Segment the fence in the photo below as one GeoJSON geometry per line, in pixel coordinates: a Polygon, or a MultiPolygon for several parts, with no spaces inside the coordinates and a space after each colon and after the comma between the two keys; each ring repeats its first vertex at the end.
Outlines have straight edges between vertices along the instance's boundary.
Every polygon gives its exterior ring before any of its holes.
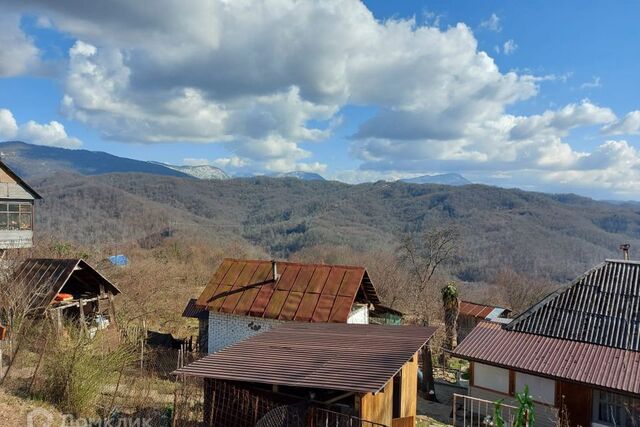
{"type": "Polygon", "coordinates": [[[174,427],[195,426],[277,427],[390,427],[364,420],[347,413],[343,413],[328,407],[291,396],[283,395],[246,385],[216,380],[204,380],[200,378],[188,377],[179,379],[180,387],[176,390],[174,427]]]}
{"type": "MultiPolygon", "coordinates": [[[[491,401],[458,394],[453,394],[453,426],[470,427],[485,427],[495,425],[495,403],[491,401]]],[[[505,422],[505,425],[513,425],[517,411],[517,408],[511,405],[501,404],[499,412],[505,422]]]]}

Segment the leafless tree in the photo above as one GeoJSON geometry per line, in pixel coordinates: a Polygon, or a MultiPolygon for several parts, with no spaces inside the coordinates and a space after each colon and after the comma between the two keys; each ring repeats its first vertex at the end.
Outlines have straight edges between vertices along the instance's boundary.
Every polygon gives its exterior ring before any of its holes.
{"type": "Polygon", "coordinates": [[[420,234],[407,235],[401,239],[399,250],[399,261],[409,272],[413,280],[411,288],[412,296],[416,302],[415,311],[418,316],[428,323],[430,319],[429,303],[437,294],[437,288],[434,278],[440,269],[446,264],[453,261],[457,253],[459,234],[457,228],[450,226],[428,229],[420,234]]]}
{"type": "Polygon", "coordinates": [[[23,260],[17,257],[9,259],[5,258],[0,261],[0,321],[7,329],[7,341],[9,345],[9,356],[11,360],[19,345],[20,337],[26,333],[31,319],[39,315],[44,311],[47,297],[50,293],[50,284],[45,281],[38,283],[26,283],[16,277],[16,273],[23,260]]]}
{"type": "Polygon", "coordinates": [[[496,301],[511,309],[514,315],[520,314],[532,305],[540,300],[555,289],[554,284],[548,280],[528,277],[524,275],[507,268],[505,268],[495,275],[491,281],[495,287],[499,301],[496,301]]]}

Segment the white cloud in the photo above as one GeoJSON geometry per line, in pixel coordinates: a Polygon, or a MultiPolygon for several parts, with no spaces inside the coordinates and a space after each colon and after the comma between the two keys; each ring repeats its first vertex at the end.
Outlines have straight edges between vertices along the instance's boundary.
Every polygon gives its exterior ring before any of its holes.
{"type": "Polygon", "coordinates": [[[17,14],[9,13],[0,9],[0,77],[9,77],[27,73],[34,70],[39,65],[39,51],[31,38],[27,37],[20,27],[20,16],[17,14]]]}
{"type": "Polygon", "coordinates": [[[513,39],[508,39],[503,45],[502,51],[505,55],[509,55],[513,53],[517,50],[518,46],[513,39]]]}
{"type": "Polygon", "coordinates": [[[62,110],[69,116],[100,130],[105,137],[121,141],[154,143],[167,141],[222,142],[237,156],[265,168],[280,168],[286,165],[317,168],[307,161],[311,153],[299,147],[302,141],[326,139],[332,132],[331,123],[342,106],[351,104],[375,106],[381,112],[362,127],[358,135],[379,136],[388,121],[397,119],[424,132],[431,122],[442,128],[432,131],[446,138],[457,133],[462,123],[478,122],[501,113],[507,105],[535,95],[537,88],[534,79],[514,73],[501,73],[490,56],[478,51],[472,31],[462,23],[442,31],[434,26],[419,26],[412,20],[377,21],[363,3],[353,0],[310,3],[282,0],[275,8],[270,1],[194,1],[186,11],[178,2],[166,0],[151,14],[137,3],[121,0],[106,6],[90,6],[69,1],[51,2],[29,1],[27,9],[38,16],[47,16],[53,26],[80,39],[71,49],[62,110]]]}
{"type": "Polygon", "coordinates": [[[580,85],[580,89],[590,89],[599,88],[602,86],[600,77],[596,76],[594,76],[592,80],[590,82],[586,82],[580,85]]]}
{"type": "Polygon", "coordinates": [[[611,135],[634,135],[640,133],[640,110],[636,110],[628,113],[625,117],[610,124],[602,128],[603,133],[611,135]]]}
{"type": "Polygon", "coordinates": [[[66,148],[78,148],[83,144],[79,139],[68,136],[63,125],[55,120],[47,124],[40,124],[32,120],[22,124],[18,125],[11,111],[7,109],[0,108],[0,140],[20,139],[25,142],[33,144],[59,147],[66,148]]]}
{"type": "Polygon", "coordinates": [[[236,168],[236,169],[245,167],[249,165],[249,162],[237,156],[231,156],[233,157],[221,158],[216,159],[212,162],[219,167],[224,168],[230,167],[231,168],[236,168]]]}
{"type": "Polygon", "coordinates": [[[486,20],[481,22],[480,27],[488,30],[496,32],[500,32],[502,29],[500,19],[495,13],[491,13],[493,14],[486,20]]]}
{"type": "Polygon", "coordinates": [[[52,121],[47,124],[40,124],[33,121],[29,121],[19,127],[18,138],[25,142],[38,145],[66,148],[78,148],[83,144],[79,139],[68,136],[62,124],[56,121],[52,121]]]}
{"type": "Polygon", "coordinates": [[[5,140],[14,138],[17,134],[18,130],[18,126],[14,117],[11,111],[6,109],[0,109],[0,139],[5,140]]]}
{"type": "MultiPolygon", "coordinates": [[[[328,0],[320,2],[301,2],[290,0],[193,0],[186,9],[178,0],[158,0],[151,14],[146,3],[117,0],[102,2],[13,0],[14,4],[77,40],[70,51],[62,107],[66,115],[100,131],[104,137],[118,141],[150,143],[173,142],[222,143],[231,155],[211,161],[215,165],[273,171],[307,170],[324,171],[328,166],[314,159],[312,142],[329,138],[345,105],[365,106],[374,114],[363,122],[348,142],[352,155],[362,162],[362,176],[445,170],[472,171],[477,176],[496,170],[517,177],[526,172],[529,176],[583,169],[585,160],[597,152],[583,152],[568,142],[572,129],[603,124],[603,133],[636,133],[635,116],[618,121],[610,109],[585,101],[526,117],[506,113],[513,105],[537,95],[541,81],[565,81],[565,76],[533,76],[529,71],[501,71],[488,53],[480,51],[472,30],[463,23],[440,30],[435,15],[428,17],[428,25],[419,25],[412,19],[377,20],[360,0],[328,0]]],[[[491,32],[501,30],[500,18],[495,13],[480,25],[491,32]]],[[[497,47],[501,53],[510,54],[518,47],[512,39],[497,47]]]]}

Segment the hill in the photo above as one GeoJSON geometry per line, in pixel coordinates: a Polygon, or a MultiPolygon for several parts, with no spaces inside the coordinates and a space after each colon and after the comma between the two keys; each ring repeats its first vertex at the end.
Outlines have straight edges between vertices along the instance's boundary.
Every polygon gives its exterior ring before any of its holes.
{"type": "Polygon", "coordinates": [[[448,174],[427,175],[411,178],[401,179],[400,181],[408,183],[421,184],[433,184],[450,185],[455,186],[472,184],[472,182],[468,180],[460,174],[452,173],[446,173],[448,174]]]}
{"type": "Polygon", "coordinates": [[[452,186],[382,182],[353,185],[332,181],[309,181],[261,177],[225,180],[216,182],[143,174],[111,174],[87,177],[68,174],[59,174],[31,182],[46,199],[38,210],[38,229],[83,243],[94,244],[138,239],[168,228],[195,231],[212,239],[242,239],[262,248],[274,256],[283,257],[315,245],[341,245],[364,251],[382,248],[393,250],[401,234],[444,224],[455,224],[460,230],[462,248],[457,276],[464,281],[484,281],[504,267],[532,275],[545,276],[560,281],[568,280],[605,258],[619,256],[616,252],[620,242],[630,242],[633,248],[640,248],[640,209],[627,205],[618,206],[573,195],[552,195],[478,185],[452,186]]]}
{"type": "Polygon", "coordinates": [[[56,172],[73,172],[85,175],[93,175],[122,172],[133,172],[172,176],[186,177],[189,175],[160,164],[120,157],[106,153],[83,150],[73,150],[61,148],[35,145],[17,141],[0,142],[0,150],[3,160],[22,177],[27,179],[48,176],[56,172]]]}

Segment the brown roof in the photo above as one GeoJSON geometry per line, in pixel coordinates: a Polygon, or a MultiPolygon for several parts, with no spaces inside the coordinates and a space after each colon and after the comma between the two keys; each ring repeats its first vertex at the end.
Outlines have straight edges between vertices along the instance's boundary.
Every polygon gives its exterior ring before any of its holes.
{"type": "Polygon", "coordinates": [[[43,293],[41,305],[46,306],[50,304],[55,297],[70,280],[78,281],[88,288],[99,289],[99,285],[102,284],[106,291],[115,295],[120,293],[120,290],[92,267],[82,259],[28,259],[21,264],[16,270],[14,276],[15,280],[21,284],[21,288],[27,290],[36,290],[43,293]]]}
{"type": "Polygon", "coordinates": [[[492,306],[466,301],[460,301],[459,310],[459,315],[464,315],[483,319],[487,319],[490,314],[494,313],[496,317],[501,314],[506,314],[510,313],[510,310],[500,307],[492,306]]]}
{"type": "Polygon", "coordinates": [[[176,371],[176,374],[224,380],[359,392],[378,392],[431,337],[435,331],[436,327],[366,325],[289,322],[233,345],[217,353],[211,354],[176,371]]]}
{"type": "Polygon", "coordinates": [[[569,284],[554,292],[513,320],[506,328],[510,330],[585,342],[629,350],[640,351],[640,261],[606,260],[605,262],[588,271],[569,284]]]}
{"type": "Polygon", "coordinates": [[[197,305],[197,301],[195,298],[191,298],[188,302],[183,311],[182,317],[192,318],[205,319],[209,316],[207,310],[197,305]]]}
{"type": "Polygon", "coordinates": [[[640,394],[640,352],[626,350],[593,344],[506,330],[500,325],[490,322],[480,322],[455,350],[454,354],[462,358],[504,367],[548,377],[557,378],[628,393],[640,394]]]}
{"type": "Polygon", "coordinates": [[[272,261],[225,259],[220,266],[205,289],[197,300],[197,304],[213,311],[284,320],[294,320],[306,322],[346,322],[354,302],[358,301],[378,304],[380,301],[364,267],[277,262],[278,276],[277,282],[272,279],[272,261]]]}

